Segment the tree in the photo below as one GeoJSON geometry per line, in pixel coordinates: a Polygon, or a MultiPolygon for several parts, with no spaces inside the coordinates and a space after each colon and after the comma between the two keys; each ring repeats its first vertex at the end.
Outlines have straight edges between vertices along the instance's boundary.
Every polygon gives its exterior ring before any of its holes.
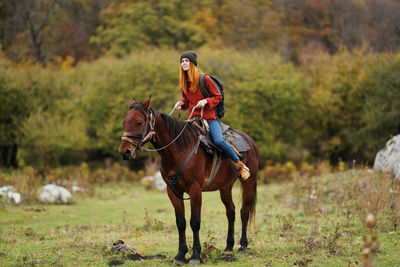
{"type": "Polygon", "coordinates": [[[400,133],[400,78],[398,74],[400,71],[400,58],[398,55],[394,57],[381,56],[375,63],[366,76],[364,81],[360,87],[363,88],[364,100],[360,113],[360,122],[358,126],[346,130],[353,145],[352,153],[353,155],[365,160],[372,164],[377,151],[383,148],[385,143],[393,136],[400,133]]]}
{"type": "Polygon", "coordinates": [[[17,157],[18,147],[24,135],[23,128],[24,123],[29,113],[29,110],[26,96],[21,91],[11,87],[8,87],[7,79],[1,76],[0,81],[0,165],[8,167],[17,167],[17,157]]]}
{"type": "Polygon", "coordinates": [[[160,47],[171,46],[177,48],[197,47],[205,41],[205,32],[197,28],[191,15],[191,3],[183,0],[171,1],[165,0],[159,1],[134,1],[134,3],[119,2],[115,2],[102,12],[104,24],[99,27],[97,31],[97,35],[91,38],[91,43],[96,45],[103,52],[108,51],[112,54],[119,56],[127,53],[136,48],[142,48],[147,46],[160,47]]]}
{"type": "Polygon", "coordinates": [[[225,1],[215,12],[220,19],[220,27],[219,31],[225,46],[232,47],[244,50],[255,48],[268,46],[275,49],[279,44],[279,40],[281,39],[281,25],[279,25],[279,13],[271,9],[271,1],[267,0],[257,1],[252,0],[250,1],[234,0],[236,1],[225,1]]]}
{"type": "MultiPolygon", "coordinates": [[[[37,61],[44,61],[43,46],[46,41],[45,32],[48,28],[50,21],[50,16],[55,12],[56,0],[47,0],[43,1],[31,0],[11,0],[5,7],[7,10],[6,15],[5,30],[3,42],[4,49],[6,49],[16,45],[22,46],[24,42],[28,41],[31,47],[29,52],[37,61]]],[[[22,55],[17,55],[15,56],[19,57],[22,55]]]]}
{"type": "Polygon", "coordinates": [[[101,9],[106,7],[105,1],[101,0],[12,0],[0,5],[0,26],[4,24],[4,31],[1,31],[0,35],[5,53],[16,62],[26,57],[32,57],[37,61],[42,62],[46,62],[54,59],[54,56],[60,56],[64,58],[68,55],[72,57],[77,61],[82,59],[91,60],[94,56],[89,43],[89,37],[94,34],[96,29],[100,22],[98,15],[101,9]]]}

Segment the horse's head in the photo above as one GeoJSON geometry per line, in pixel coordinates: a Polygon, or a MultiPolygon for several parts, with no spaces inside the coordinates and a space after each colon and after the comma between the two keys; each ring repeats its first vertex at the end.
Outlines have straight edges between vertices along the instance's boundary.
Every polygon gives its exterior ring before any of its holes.
{"type": "Polygon", "coordinates": [[[130,110],[127,115],[123,121],[124,133],[122,137],[122,141],[119,148],[119,152],[124,160],[128,160],[136,157],[136,151],[141,149],[143,144],[149,141],[154,133],[152,127],[153,129],[154,122],[153,121],[154,117],[150,108],[150,98],[143,103],[139,103],[134,99],[132,99],[129,105],[130,110]]]}

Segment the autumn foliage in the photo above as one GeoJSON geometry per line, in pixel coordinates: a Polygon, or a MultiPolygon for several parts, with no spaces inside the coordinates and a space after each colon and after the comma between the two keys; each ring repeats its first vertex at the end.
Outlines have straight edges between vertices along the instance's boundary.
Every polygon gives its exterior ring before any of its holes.
{"type": "MultiPolygon", "coordinates": [[[[4,166],[56,166],[106,158],[119,159],[117,150],[122,130],[121,123],[131,96],[141,101],[152,94],[152,107],[167,114],[179,98],[178,79],[179,55],[186,49],[196,50],[199,55],[199,69],[219,77],[226,87],[226,114],[224,122],[251,135],[259,146],[262,166],[268,161],[275,163],[293,162],[298,168],[304,161],[313,163],[323,160],[335,163],[341,160],[349,164],[354,160],[371,164],[375,154],[391,136],[399,133],[400,105],[400,63],[399,2],[392,0],[339,0],[265,1],[245,0],[222,1],[212,0],[190,1],[92,0],[54,1],[17,0],[0,3],[0,39],[1,43],[0,64],[0,164],[4,166]]],[[[138,158],[143,160],[149,154],[141,154],[138,158]]]]}
{"type": "Polygon", "coordinates": [[[393,0],[301,0],[297,1],[279,0],[201,0],[197,1],[175,0],[68,0],[13,0],[0,3],[0,38],[5,55],[14,61],[29,57],[41,62],[53,61],[59,57],[72,56],[76,61],[93,59],[108,54],[122,56],[139,49],[160,48],[171,48],[181,50],[205,47],[227,47],[243,50],[259,49],[280,52],[285,60],[299,63],[302,54],[306,52],[324,51],[333,54],[338,52],[341,46],[352,50],[368,44],[374,52],[397,52],[400,46],[400,15],[400,2],[393,0]]]}

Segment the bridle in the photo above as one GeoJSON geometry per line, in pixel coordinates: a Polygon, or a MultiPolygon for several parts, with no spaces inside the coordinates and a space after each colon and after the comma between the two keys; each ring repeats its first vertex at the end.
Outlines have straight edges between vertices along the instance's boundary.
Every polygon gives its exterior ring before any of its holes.
{"type": "Polygon", "coordinates": [[[131,110],[137,109],[146,117],[145,122],[143,129],[141,133],[131,132],[124,132],[121,138],[121,139],[130,143],[135,146],[134,155],[137,150],[142,151],[143,149],[143,144],[147,143],[155,134],[154,127],[155,123],[155,119],[153,111],[150,108],[149,111],[145,113],[140,109],[136,108],[132,108],[131,110]],[[147,129],[150,124],[150,129],[146,136],[147,129]],[[136,141],[132,138],[139,138],[139,141],[136,141]]]}
{"type": "MultiPolygon", "coordinates": [[[[138,109],[146,118],[144,126],[141,133],[131,132],[126,132],[122,135],[121,139],[130,143],[134,145],[136,149],[132,152],[135,158],[136,151],[147,151],[151,152],[158,151],[162,150],[168,147],[176,141],[184,131],[189,122],[195,121],[193,119],[187,119],[185,125],[180,133],[168,144],[160,148],[156,149],[145,149],[141,146],[149,141],[156,134],[154,130],[155,122],[155,118],[154,113],[151,108],[145,113],[142,109],[133,107],[131,110],[138,109]],[[146,136],[148,125],[150,125],[150,129],[146,136]],[[132,138],[139,138],[138,143],[132,138]]],[[[175,174],[170,175],[160,168],[160,170],[168,179],[170,183],[170,186],[173,192],[179,199],[186,200],[191,198],[184,198],[177,193],[175,186],[178,182],[179,177],[182,171],[190,159],[196,152],[199,146],[200,142],[200,137],[199,135],[196,143],[185,160],[178,169],[175,174]]],[[[201,119],[203,115],[204,106],[201,111],[201,119]]],[[[194,111],[194,108],[189,116],[191,118],[194,111]]],[[[172,114],[175,108],[169,113],[172,114]]]]}
{"type": "MultiPolygon", "coordinates": [[[[155,140],[155,133],[154,129],[155,123],[155,118],[154,113],[151,108],[145,114],[141,109],[133,107],[131,110],[138,109],[146,118],[144,127],[141,133],[131,132],[124,132],[121,139],[130,143],[135,146],[135,150],[133,151],[134,155],[138,151],[155,152],[160,151],[168,147],[174,143],[182,134],[190,121],[191,122],[195,119],[190,119],[186,120],[186,122],[183,128],[179,134],[169,143],[161,148],[155,149],[149,149],[141,147],[146,143],[153,137],[154,142],[155,140]],[[147,129],[148,125],[150,125],[150,129],[149,133],[145,136],[147,129]],[[134,138],[140,138],[138,142],[132,139],[134,138]]],[[[201,111],[201,119],[203,115],[204,106],[201,111]]],[[[194,112],[194,108],[189,116],[190,118],[194,112]]],[[[175,109],[175,108],[168,114],[171,115],[175,109]]]]}

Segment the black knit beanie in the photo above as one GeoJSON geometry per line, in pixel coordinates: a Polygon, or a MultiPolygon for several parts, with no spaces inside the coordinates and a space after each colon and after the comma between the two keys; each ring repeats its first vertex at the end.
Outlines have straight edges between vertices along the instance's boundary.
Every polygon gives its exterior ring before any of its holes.
{"type": "Polygon", "coordinates": [[[194,51],[187,51],[183,53],[180,58],[180,62],[182,59],[183,58],[187,58],[193,63],[194,63],[195,66],[197,66],[197,53],[194,51]]]}

